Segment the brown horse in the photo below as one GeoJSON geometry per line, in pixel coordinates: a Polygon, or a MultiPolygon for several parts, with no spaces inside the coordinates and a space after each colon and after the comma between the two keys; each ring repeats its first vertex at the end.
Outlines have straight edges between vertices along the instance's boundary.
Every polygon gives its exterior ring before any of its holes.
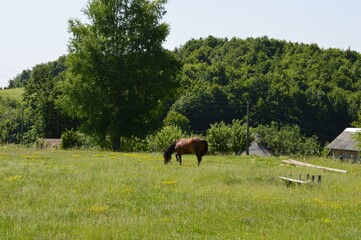
{"type": "Polygon", "coordinates": [[[165,164],[169,163],[171,159],[171,155],[175,152],[176,158],[180,165],[182,164],[182,160],[181,155],[184,154],[194,154],[197,156],[198,162],[198,167],[200,164],[203,156],[207,153],[208,149],[208,144],[206,141],[196,137],[191,137],[193,138],[183,139],[179,139],[173,142],[165,151],[163,157],[164,155],[164,164],[165,164]]]}

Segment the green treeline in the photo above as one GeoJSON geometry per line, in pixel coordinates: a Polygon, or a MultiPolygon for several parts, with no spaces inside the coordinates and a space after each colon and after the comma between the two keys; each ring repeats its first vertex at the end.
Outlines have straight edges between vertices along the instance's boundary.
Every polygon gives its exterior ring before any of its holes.
{"type": "MultiPolygon", "coordinates": [[[[322,144],[331,140],[352,123],[359,120],[358,114],[361,108],[361,54],[352,50],[323,49],[314,44],[293,43],[266,37],[241,39],[237,38],[227,39],[209,36],[208,38],[193,39],[171,52],[172,59],[177,58],[182,65],[175,85],[176,93],[174,97],[158,103],[162,105],[153,113],[151,127],[146,129],[138,122],[139,128],[132,126],[130,135],[142,138],[161,129],[173,122],[182,121],[178,125],[186,131],[205,135],[212,125],[222,123],[231,124],[234,119],[245,120],[247,100],[251,107],[250,116],[252,129],[259,127],[259,132],[267,132],[262,126],[268,126],[274,130],[276,121],[278,129],[288,125],[299,134],[303,134],[308,137],[317,136],[322,144]]],[[[67,68],[66,66],[67,56],[62,56],[57,61],[37,65],[31,70],[27,70],[11,81],[10,87],[26,86],[23,104],[1,99],[0,104],[9,120],[0,122],[2,131],[1,142],[20,141],[19,133],[20,125],[19,121],[20,105],[24,108],[25,121],[24,130],[24,138],[31,142],[39,137],[59,138],[66,129],[78,129],[84,119],[70,117],[63,111],[59,101],[64,93],[64,86],[67,68]],[[8,104],[10,108],[2,107],[8,104]],[[12,121],[17,122],[11,126],[12,121]]]]}
{"type": "Polygon", "coordinates": [[[175,51],[179,56],[184,64],[180,77],[182,88],[179,97],[173,105],[171,109],[188,117],[193,130],[200,131],[208,128],[210,123],[224,121],[229,123],[234,119],[241,118],[246,115],[246,103],[250,100],[251,108],[251,123],[254,127],[260,124],[268,124],[273,121],[279,122],[283,124],[297,124],[307,136],[317,135],[322,142],[331,140],[354,121],[357,120],[357,114],[360,108],[361,96],[361,55],[357,52],[349,50],[344,51],[337,49],[321,49],[315,44],[301,44],[272,39],[266,37],[242,39],[234,38],[230,40],[210,36],[205,39],[191,40],[175,51]]]}

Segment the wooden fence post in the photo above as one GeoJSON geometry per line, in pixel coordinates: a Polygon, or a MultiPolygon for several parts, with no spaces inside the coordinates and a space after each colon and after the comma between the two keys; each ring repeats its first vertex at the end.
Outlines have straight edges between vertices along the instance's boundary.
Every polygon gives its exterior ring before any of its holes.
{"type": "Polygon", "coordinates": [[[321,175],[318,175],[318,178],[317,183],[320,183],[321,181],[321,175]]]}

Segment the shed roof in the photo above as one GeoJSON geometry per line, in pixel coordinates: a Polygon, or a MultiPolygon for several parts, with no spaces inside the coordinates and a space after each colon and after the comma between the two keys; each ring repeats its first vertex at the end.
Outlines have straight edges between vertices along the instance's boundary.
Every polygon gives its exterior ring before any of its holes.
{"type": "MultiPolygon", "coordinates": [[[[249,147],[249,155],[262,156],[271,156],[271,154],[267,148],[263,145],[262,144],[257,142],[258,141],[253,141],[249,147]]],[[[246,154],[246,151],[245,151],[241,154],[244,155],[246,154]]]]}
{"type": "Polygon", "coordinates": [[[357,151],[361,150],[357,147],[358,143],[354,138],[355,133],[360,132],[361,130],[361,128],[346,128],[343,132],[334,139],[326,148],[330,149],[343,150],[357,151]]]}

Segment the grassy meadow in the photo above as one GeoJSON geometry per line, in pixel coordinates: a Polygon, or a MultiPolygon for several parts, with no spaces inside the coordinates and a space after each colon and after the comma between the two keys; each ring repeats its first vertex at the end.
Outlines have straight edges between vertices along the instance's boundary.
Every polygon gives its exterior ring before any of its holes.
{"type": "Polygon", "coordinates": [[[11,99],[15,99],[19,101],[22,101],[22,95],[24,92],[24,88],[14,88],[12,89],[6,89],[0,90],[0,97],[11,99]]]}
{"type": "Polygon", "coordinates": [[[287,158],[267,158],[240,156],[205,156],[199,168],[195,156],[187,155],[183,157],[183,165],[179,166],[172,157],[173,164],[163,166],[162,153],[118,153],[102,151],[88,151],[38,150],[9,146],[1,146],[0,154],[0,239],[361,239],[361,165],[345,163],[328,159],[299,159],[310,163],[348,170],[347,174],[281,165],[281,160],[287,158]],[[308,173],[314,175],[322,175],[322,183],[316,184],[287,186],[278,176],[287,176],[297,178],[308,173]]]}

